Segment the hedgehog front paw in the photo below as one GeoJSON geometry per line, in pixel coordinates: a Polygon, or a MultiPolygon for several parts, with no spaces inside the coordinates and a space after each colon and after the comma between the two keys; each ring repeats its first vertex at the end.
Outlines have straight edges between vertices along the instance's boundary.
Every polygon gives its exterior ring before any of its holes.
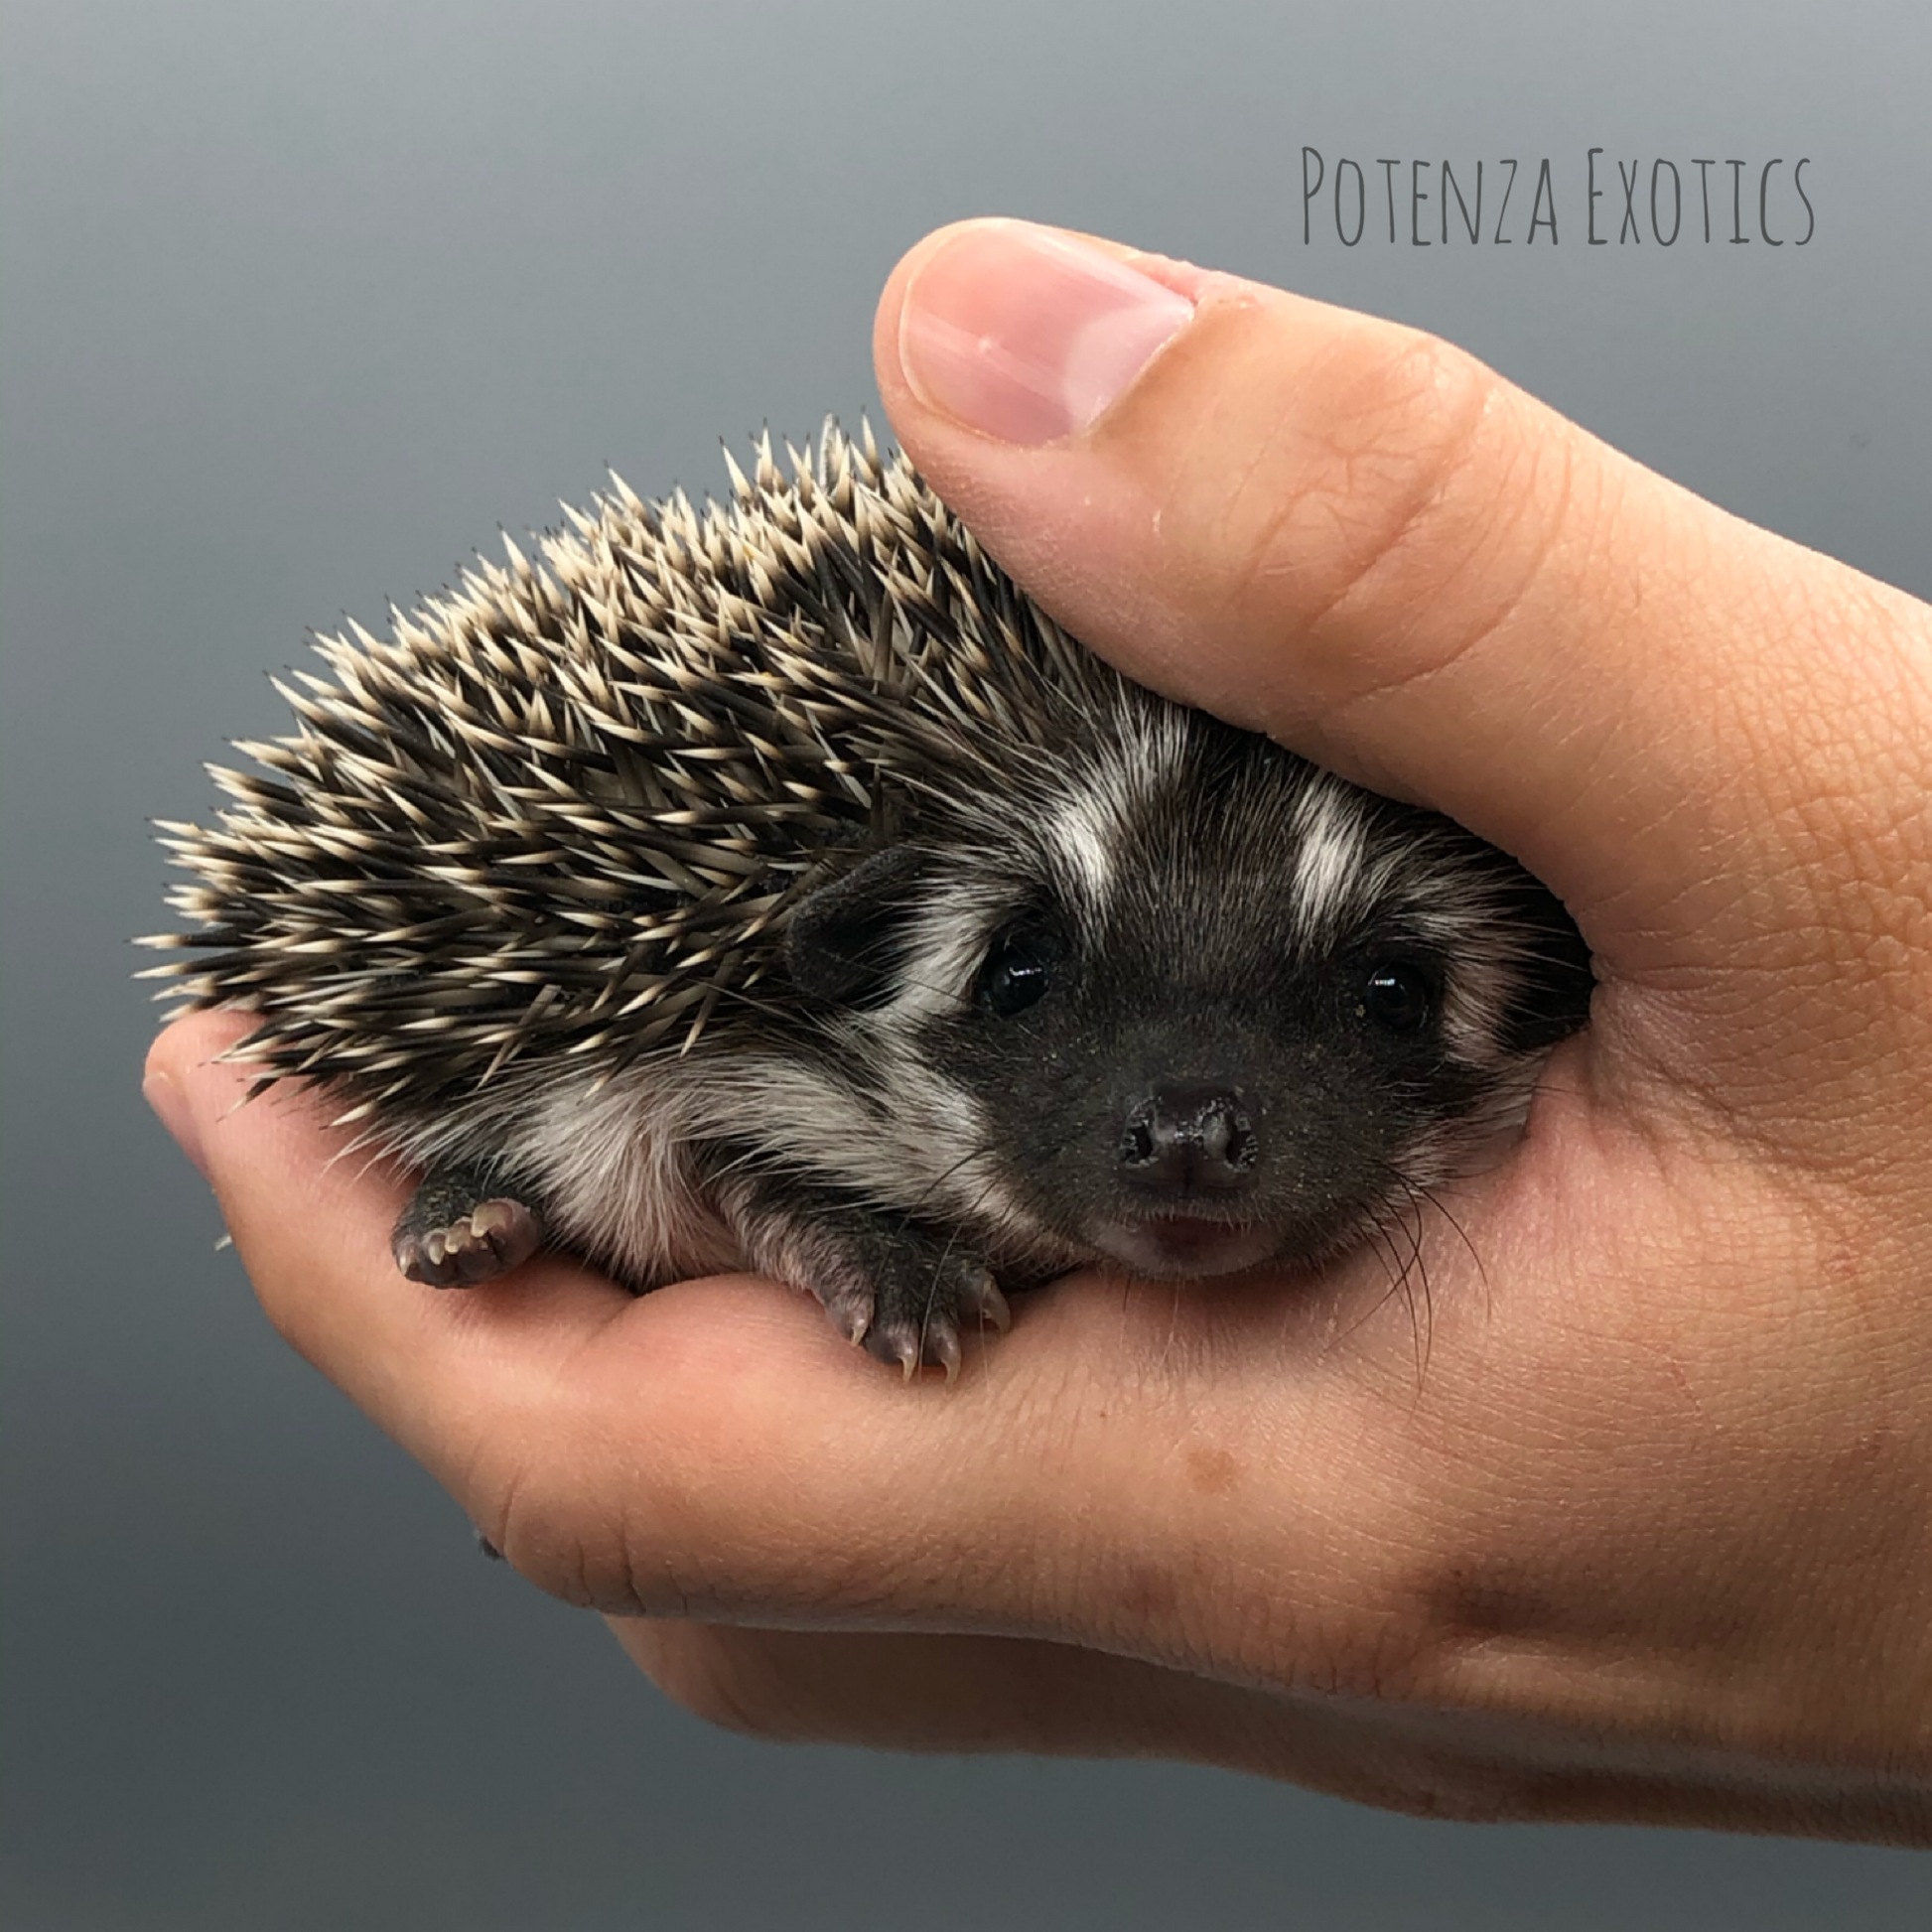
{"type": "Polygon", "coordinates": [[[527,1203],[508,1195],[488,1191],[486,1184],[462,1175],[434,1174],[424,1181],[396,1224],[392,1238],[392,1255],[405,1278],[437,1288],[471,1286],[506,1274],[530,1258],[544,1241],[542,1218],[527,1203]]]}
{"type": "Polygon", "coordinates": [[[962,1366],[962,1335],[976,1329],[1005,1331],[1012,1322],[1008,1304],[984,1259],[960,1235],[857,1202],[832,1189],[761,1170],[728,1147],[717,1156],[722,1170],[711,1197],[750,1267],[814,1293],[838,1333],[911,1379],[921,1367],[938,1367],[951,1382],[962,1366]]]}
{"type": "Polygon", "coordinates": [[[991,1272],[975,1258],[908,1241],[888,1255],[875,1254],[865,1273],[841,1269],[809,1281],[837,1331],[882,1361],[899,1367],[908,1381],[922,1365],[942,1368],[949,1382],[958,1375],[962,1359],[961,1328],[992,1328],[1004,1332],[1012,1322],[1009,1307],[991,1272]]]}

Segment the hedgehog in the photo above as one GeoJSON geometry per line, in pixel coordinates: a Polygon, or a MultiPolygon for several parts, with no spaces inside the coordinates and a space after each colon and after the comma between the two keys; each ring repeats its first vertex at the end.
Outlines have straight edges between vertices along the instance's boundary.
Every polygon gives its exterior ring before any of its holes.
{"type": "Polygon", "coordinates": [[[1270,1266],[1308,1270],[1396,1232],[1522,1121],[1543,1057],[1588,1017],[1590,959],[1562,904],[1512,860],[1444,817],[1361,790],[1277,744],[1138,687],[1072,638],[999,568],[907,463],[832,424],[781,467],[766,436],[723,502],[643,501],[620,479],[526,554],[512,541],[376,637],[357,625],[316,643],[327,671],[277,683],[298,721],[291,737],[236,747],[259,770],[209,769],[228,800],[212,827],[163,823],[184,929],[145,942],[186,954],[155,968],[187,1007],[243,1007],[255,1023],[231,1056],[331,1097],[339,1125],[418,1178],[392,1238],[402,1276],[442,1289],[486,1283],[554,1244],[635,1290],[744,1266],[812,1292],[841,1335],[905,1372],[960,1369],[962,1332],[1010,1324],[1009,1294],[1087,1264],[1173,1283],[1270,1266]]]}

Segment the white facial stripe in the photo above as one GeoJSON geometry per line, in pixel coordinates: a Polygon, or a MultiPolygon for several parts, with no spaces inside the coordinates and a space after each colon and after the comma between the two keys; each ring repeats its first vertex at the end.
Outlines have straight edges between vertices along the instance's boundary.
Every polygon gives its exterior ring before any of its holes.
{"type": "Polygon", "coordinates": [[[1333,783],[1317,781],[1306,794],[1296,817],[1299,842],[1291,888],[1297,927],[1303,946],[1312,950],[1339,933],[1362,894],[1365,842],[1357,799],[1333,783]]]}
{"type": "Polygon", "coordinates": [[[1067,793],[1059,800],[1041,828],[1048,849],[1055,859],[1077,904],[1097,920],[1107,900],[1116,872],[1116,849],[1123,829],[1119,803],[1111,787],[1097,785],[1094,789],[1067,793]]]}
{"type": "Polygon", "coordinates": [[[1039,832],[1050,862],[1076,912],[1096,926],[1103,923],[1109,899],[1118,884],[1122,852],[1138,821],[1151,810],[1159,810],[1162,794],[1186,757],[1187,731],[1184,716],[1164,708],[1124,719],[1120,738],[1066,771],[1064,785],[1042,819],[1039,832]]]}

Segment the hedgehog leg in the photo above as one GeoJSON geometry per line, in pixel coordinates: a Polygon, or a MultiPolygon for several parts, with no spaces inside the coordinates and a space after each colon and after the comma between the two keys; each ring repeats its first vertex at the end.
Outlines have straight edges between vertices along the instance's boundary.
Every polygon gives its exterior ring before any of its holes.
{"type": "Polygon", "coordinates": [[[940,1367],[951,1381],[962,1366],[961,1327],[1006,1329],[1011,1319],[1006,1300],[983,1258],[954,1238],[788,1178],[753,1177],[739,1172],[718,1192],[750,1265],[812,1291],[841,1335],[911,1378],[921,1366],[940,1367]]]}
{"type": "Polygon", "coordinates": [[[500,1190],[486,1173],[475,1170],[439,1169],[427,1175],[397,1221],[392,1236],[392,1254],[405,1278],[439,1288],[468,1286],[492,1279],[518,1267],[541,1246],[544,1232],[541,1217],[531,1205],[500,1190]]]}

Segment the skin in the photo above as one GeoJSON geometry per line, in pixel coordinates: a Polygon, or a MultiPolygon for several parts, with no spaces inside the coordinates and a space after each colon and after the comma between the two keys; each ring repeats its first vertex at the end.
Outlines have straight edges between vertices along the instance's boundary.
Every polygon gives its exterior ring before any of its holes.
{"type": "Polygon", "coordinates": [[[1440,807],[1523,860],[1567,900],[1599,961],[1591,1029],[1553,1060],[1522,1146],[1428,1224],[1402,1293],[1372,1255],[1323,1278],[1165,1287],[1078,1276],[1029,1299],[995,1346],[971,1340],[959,1385],[905,1384],[840,1344],[807,1299],[738,1278],[629,1297],[554,1256],[484,1290],[442,1295],[398,1281],[387,1246],[405,1183],[345,1161],[308,1101],[275,1095],[235,1111],[243,1080],[208,1059],[243,1023],[202,1015],[170,1027],[150,1055],[150,1096],[209,1177],[270,1318],[430,1469],[525,1577],[606,1613],[631,1658],[680,1703],[750,1732],[907,1747],[1150,1754],[1212,1761],[1441,1816],[1634,1820],[1922,1842],[1932,1831],[1932,612],[1898,592],[1734,519],[1609,450],[1453,348],[1401,328],[1118,247],[1091,244],[1190,304],[1177,332],[1092,420],[973,429],[919,359],[919,277],[1021,291],[1029,231],[1000,223],[941,231],[899,264],[879,311],[879,382],[904,446],[986,544],[1065,624],[1132,673],[1392,793],[1440,807]]]}

